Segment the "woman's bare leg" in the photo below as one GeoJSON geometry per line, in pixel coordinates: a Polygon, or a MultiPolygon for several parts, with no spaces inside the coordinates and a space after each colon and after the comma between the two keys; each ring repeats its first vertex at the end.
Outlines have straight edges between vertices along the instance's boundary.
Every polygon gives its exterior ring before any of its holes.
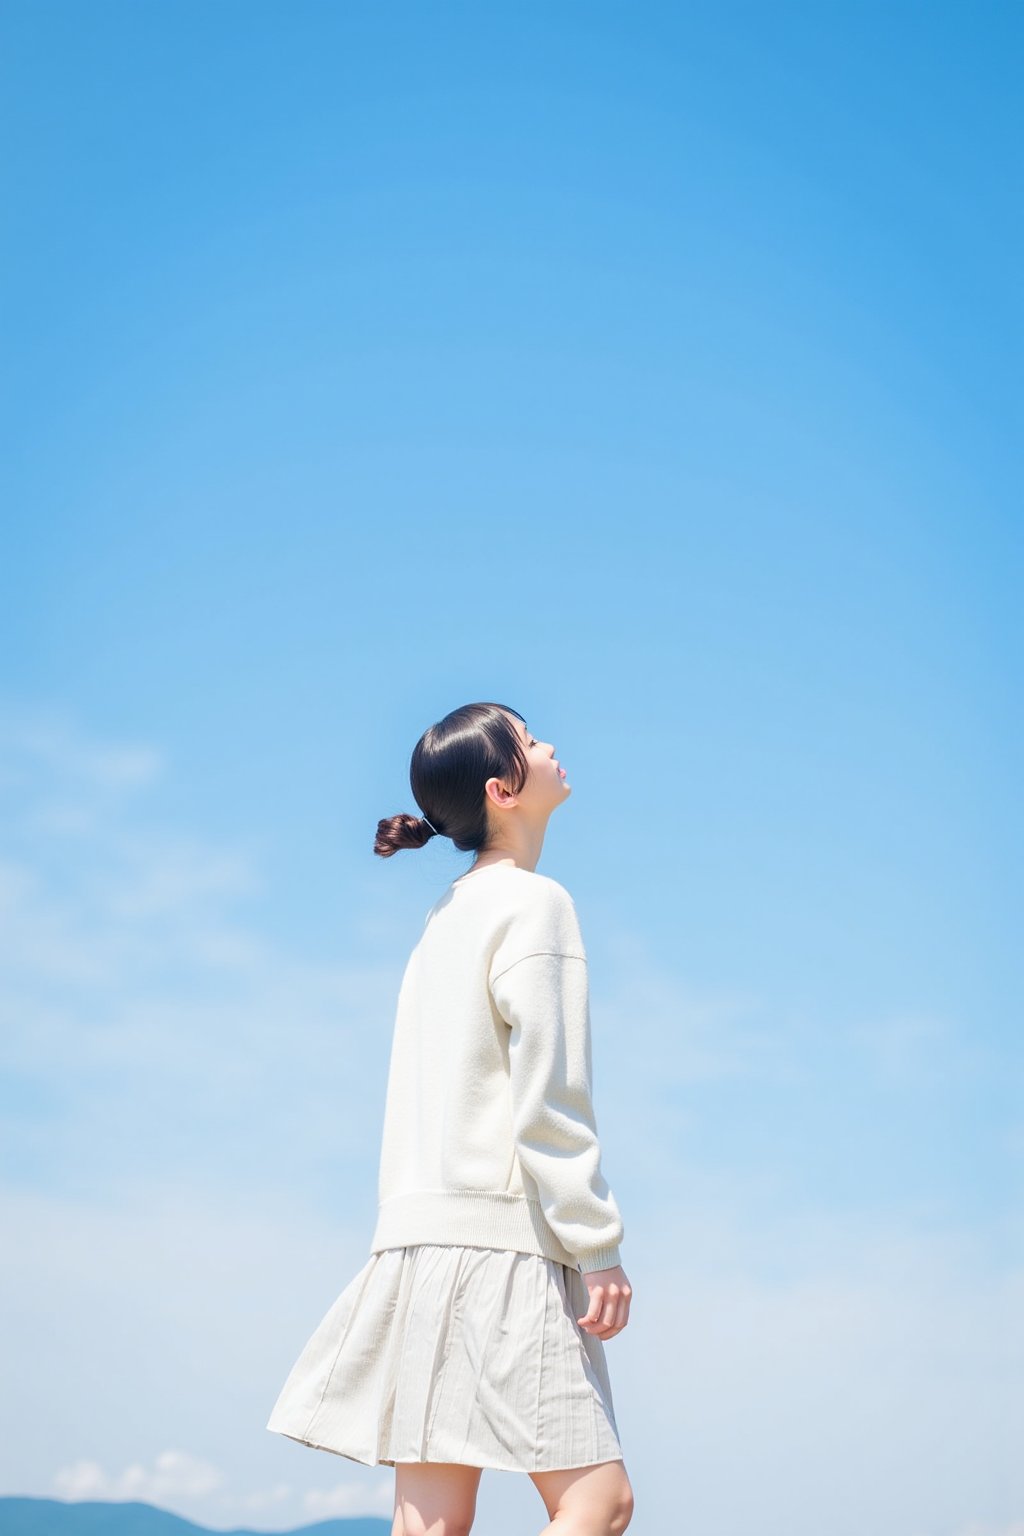
{"type": "Polygon", "coordinates": [[[619,1536],[629,1525],[633,1511],[633,1494],[623,1461],[619,1459],[580,1468],[530,1473],[531,1478],[543,1498],[551,1522],[540,1536],[619,1536]]]}
{"type": "Polygon", "coordinates": [[[394,1519],[391,1536],[467,1536],[472,1527],[482,1469],[458,1464],[430,1463],[396,1463],[394,1519]]]}

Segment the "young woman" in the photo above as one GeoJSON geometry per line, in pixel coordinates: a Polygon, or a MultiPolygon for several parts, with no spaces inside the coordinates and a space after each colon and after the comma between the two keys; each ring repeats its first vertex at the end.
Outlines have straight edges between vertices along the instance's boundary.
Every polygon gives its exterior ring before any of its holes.
{"type": "Polygon", "coordinates": [[[411,756],[411,788],[423,816],[402,814],[379,821],[374,851],[384,858],[444,835],[475,859],[430,908],[401,980],[390,1060],[380,1161],[378,1217],[368,1261],[328,1310],[290,1372],[266,1428],[360,1462],[395,1466],[394,1536],[459,1536],[471,1530],[482,1468],[523,1470],[538,1488],[557,1536],[617,1536],[630,1522],[633,1500],[618,1437],[604,1347],[628,1322],[632,1291],[619,1259],[624,1223],[603,1172],[593,1106],[587,959],[572,898],[561,883],[536,871],[549,816],[572,792],[551,744],[535,739],[516,710],[489,702],[456,708],[422,735],[411,756]]]}

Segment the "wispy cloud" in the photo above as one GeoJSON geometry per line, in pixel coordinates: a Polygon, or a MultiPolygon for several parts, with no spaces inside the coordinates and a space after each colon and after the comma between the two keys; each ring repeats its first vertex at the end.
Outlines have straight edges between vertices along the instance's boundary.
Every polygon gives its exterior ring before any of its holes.
{"type": "MultiPolygon", "coordinates": [[[[66,725],[60,735],[8,724],[2,747],[13,789],[5,801],[0,860],[0,1019],[8,1175],[51,1188],[148,1186],[167,1175],[236,1185],[315,1168],[328,1180],[330,1164],[352,1158],[372,1184],[376,1133],[394,1002],[395,966],[321,964],[285,952],[258,923],[265,880],[253,854],[162,827],[158,805],[144,801],[153,779],[96,768],[119,756],[76,740],[66,725]],[[55,776],[81,809],[71,838],[45,814],[55,776]],[[58,743],[69,753],[58,772],[58,743]]],[[[131,759],[159,759],[139,748],[131,759]]]]}
{"type": "Polygon", "coordinates": [[[183,1499],[204,1498],[220,1488],[224,1481],[222,1473],[207,1461],[179,1450],[166,1450],[157,1454],[150,1466],[132,1463],[118,1472],[108,1472],[96,1461],[80,1460],[59,1469],[54,1478],[54,1490],[59,1496],[72,1500],[139,1500],[171,1506],[183,1499]]]}
{"type": "Polygon", "coordinates": [[[307,1490],[302,1501],[303,1512],[311,1521],[365,1514],[391,1515],[394,1507],[394,1495],[393,1484],[388,1477],[378,1479],[376,1488],[369,1490],[341,1482],[331,1488],[307,1490]]]}
{"type": "Polygon", "coordinates": [[[88,815],[89,807],[80,803],[79,792],[83,787],[94,794],[118,794],[151,784],[161,776],[166,762],[163,754],[148,743],[116,743],[88,736],[70,713],[40,706],[18,713],[8,708],[0,717],[0,784],[5,788],[31,788],[40,773],[46,776],[34,809],[41,813],[66,790],[71,793],[72,824],[88,815]]]}
{"type": "Polygon", "coordinates": [[[158,1452],[149,1465],[135,1462],[113,1471],[96,1460],[81,1459],[60,1468],[53,1478],[53,1495],[69,1501],[143,1501],[172,1511],[202,1524],[211,1519],[216,1529],[246,1518],[262,1520],[285,1511],[292,1521],[302,1524],[334,1518],[365,1515],[390,1515],[393,1508],[393,1488],[385,1478],[363,1485],[342,1480],[329,1486],[308,1488],[301,1492],[285,1481],[248,1492],[233,1492],[223,1471],[202,1458],[181,1450],[171,1449],[158,1452]]]}

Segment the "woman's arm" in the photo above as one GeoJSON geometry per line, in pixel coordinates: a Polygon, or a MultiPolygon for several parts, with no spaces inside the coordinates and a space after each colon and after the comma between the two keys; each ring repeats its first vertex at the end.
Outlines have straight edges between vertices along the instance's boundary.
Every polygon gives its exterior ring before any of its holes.
{"type": "Polygon", "coordinates": [[[620,1244],[624,1231],[620,1210],[601,1170],[601,1154],[592,1099],[592,1061],[587,960],[580,954],[539,952],[525,955],[492,979],[491,990],[500,1013],[509,1027],[510,1097],[514,1143],[523,1170],[534,1182],[547,1221],[567,1250],[577,1256],[583,1273],[620,1265],[620,1244]]]}

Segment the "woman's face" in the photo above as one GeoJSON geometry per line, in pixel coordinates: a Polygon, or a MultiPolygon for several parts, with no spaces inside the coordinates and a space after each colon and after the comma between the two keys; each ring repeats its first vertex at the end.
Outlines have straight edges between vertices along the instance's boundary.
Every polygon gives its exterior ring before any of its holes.
{"type": "Polygon", "coordinates": [[[517,798],[520,806],[530,814],[546,817],[554,807],[562,803],[572,792],[564,770],[560,767],[552,744],[536,737],[522,721],[512,720],[521,738],[529,768],[529,775],[526,783],[517,798]]]}

